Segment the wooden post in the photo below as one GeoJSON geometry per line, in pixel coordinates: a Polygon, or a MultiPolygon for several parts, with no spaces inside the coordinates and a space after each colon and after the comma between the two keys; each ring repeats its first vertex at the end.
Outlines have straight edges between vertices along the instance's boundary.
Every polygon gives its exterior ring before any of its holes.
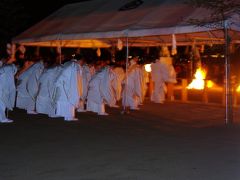
{"type": "Polygon", "coordinates": [[[167,100],[169,101],[173,101],[174,99],[174,84],[172,83],[167,83],[167,100]]]}
{"type": "Polygon", "coordinates": [[[149,87],[148,91],[149,95],[149,98],[150,100],[153,92],[154,84],[151,77],[151,73],[149,73],[149,87]]]}
{"type": "Polygon", "coordinates": [[[205,83],[203,91],[203,102],[207,104],[208,102],[208,93],[207,80],[204,81],[205,83]]]}
{"type": "MultiPolygon", "coordinates": [[[[237,88],[233,89],[233,106],[236,107],[237,107],[237,98],[238,98],[236,89],[237,88]]],[[[234,85],[234,87],[235,87],[235,86],[234,85]]]]}
{"type": "Polygon", "coordinates": [[[226,95],[225,86],[225,82],[224,80],[224,84],[222,92],[222,105],[225,106],[226,104],[226,95]]]}
{"type": "Polygon", "coordinates": [[[187,84],[187,79],[182,79],[182,87],[181,100],[184,102],[186,102],[188,98],[186,97],[188,96],[187,93],[187,88],[188,82],[187,84]]]}

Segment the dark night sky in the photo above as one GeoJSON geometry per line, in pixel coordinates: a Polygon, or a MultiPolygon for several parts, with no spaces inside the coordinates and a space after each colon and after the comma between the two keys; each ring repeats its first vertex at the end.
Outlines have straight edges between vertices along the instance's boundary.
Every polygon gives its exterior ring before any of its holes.
{"type": "Polygon", "coordinates": [[[85,0],[49,0],[48,2],[39,0],[30,1],[28,0],[18,0],[21,2],[29,17],[29,25],[31,25],[35,23],[49,15],[64,5],[71,3],[80,2],[85,0]]]}
{"type": "MultiPolygon", "coordinates": [[[[11,41],[11,39],[19,34],[38,22],[51,14],[58,9],[67,4],[80,2],[84,1],[88,1],[86,0],[47,0],[49,1],[39,0],[0,0],[0,22],[1,26],[0,31],[0,47],[5,45],[6,43],[11,41]]],[[[1,53],[1,47],[0,49],[0,55],[1,53]]]]}

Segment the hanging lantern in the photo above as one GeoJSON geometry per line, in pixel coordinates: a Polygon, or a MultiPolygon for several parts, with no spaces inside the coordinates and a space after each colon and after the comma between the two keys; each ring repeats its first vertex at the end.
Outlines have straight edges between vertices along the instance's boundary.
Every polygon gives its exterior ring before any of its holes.
{"type": "Polygon", "coordinates": [[[195,42],[192,46],[192,49],[194,57],[196,60],[200,60],[200,58],[201,58],[199,49],[195,44],[195,42]]]}
{"type": "Polygon", "coordinates": [[[79,48],[77,48],[75,52],[77,54],[81,54],[81,49],[79,48]]]}
{"type": "Polygon", "coordinates": [[[16,50],[16,45],[14,44],[13,43],[11,49],[12,55],[15,54],[16,50]]]}
{"type": "Polygon", "coordinates": [[[231,42],[229,49],[230,53],[235,53],[236,49],[235,45],[232,43],[231,42]]]}
{"type": "Polygon", "coordinates": [[[190,47],[188,46],[186,46],[184,53],[186,55],[190,54],[189,53],[189,51],[190,47]]]}
{"type": "Polygon", "coordinates": [[[160,53],[160,57],[170,57],[170,52],[168,48],[168,46],[162,46],[161,49],[160,53]]]}
{"type": "Polygon", "coordinates": [[[146,52],[148,54],[150,54],[150,48],[148,46],[146,52]]]}
{"type": "Polygon", "coordinates": [[[12,53],[12,46],[9,42],[7,45],[7,50],[6,50],[8,55],[11,55],[12,53]]]}
{"type": "Polygon", "coordinates": [[[178,54],[177,53],[177,45],[176,38],[175,34],[172,34],[172,50],[171,54],[174,55],[178,54]]]}
{"type": "Polygon", "coordinates": [[[96,52],[98,57],[102,56],[101,55],[101,51],[99,47],[96,52]]]}
{"type": "Polygon", "coordinates": [[[201,47],[200,52],[203,53],[204,53],[205,49],[205,45],[201,45],[201,47]]]}
{"type": "Polygon", "coordinates": [[[11,55],[11,59],[15,59],[16,47],[16,46],[17,45],[13,44],[8,43],[7,46],[7,53],[10,57],[11,55]]]}
{"type": "Polygon", "coordinates": [[[19,50],[21,54],[25,54],[26,50],[26,48],[22,45],[20,45],[18,49],[19,50]]]}
{"type": "Polygon", "coordinates": [[[117,49],[121,51],[123,48],[123,43],[121,39],[118,39],[117,44],[117,49]]]}
{"type": "Polygon", "coordinates": [[[57,46],[57,54],[61,54],[61,46],[57,46]]]}

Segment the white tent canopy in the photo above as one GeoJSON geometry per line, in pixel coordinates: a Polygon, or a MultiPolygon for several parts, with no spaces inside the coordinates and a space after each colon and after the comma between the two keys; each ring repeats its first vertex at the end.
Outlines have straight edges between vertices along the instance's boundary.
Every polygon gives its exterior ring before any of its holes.
{"type": "MultiPolygon", "coordinates": [[[[124,40],[127,36],[129,39],[129,46],[155,46],[171,44],[171,35],[175,34],[177,39],[178,45],[185,45],[195,43],[223,43],[223,34],[222,30],[194,26],[188,23],[188,19],[207,19],[210,13],[207,9],[194,8],[184,3],[184,0],[92,0],[84,2],[66,5],[45,19],[13,39],[13,42],[31,46],[51,46],[74,47],[109,47],[117,44],[117,39],[124,40]]],[[[231,28],[231,34],[236,43],[238,43],[240,26],[239,16],[235,16],[231,20],[234,24],[231,28]]]]}

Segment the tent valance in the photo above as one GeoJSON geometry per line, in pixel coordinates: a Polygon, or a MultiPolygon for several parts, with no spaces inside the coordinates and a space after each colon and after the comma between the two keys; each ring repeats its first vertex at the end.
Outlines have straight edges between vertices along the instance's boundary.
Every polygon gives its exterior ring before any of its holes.
{"type": "MultiPolygon", "coordinates": [[[[178,45],[190,44],[194,42],[199,43],[219,43],[223,42],[223,34],[221,29],[198,27],[189,24],[188,20],[192,18],[198,19],[203,18],[207,19],[209,15],[209,11],[201,8],[195,9],[185,4],[183,0],[149,0],[145,1],[133,0],[93,0],[84,2],[66,5],[45,19],[13,39],[13,42],[33,46],[57,46],[60,44],[64,47],[110,47],[116,43],[116,39],[120,38],[124,40],[128,36],[130,46],[156,46],[171,43],[171,34],[176,34],[178,45]],[[131,6],[136,4],[136,6],[131,6]]],[[[236,15],[229,21],[234,22],[231,28],[236,43],[240,39],[238,33],[240,29],[239,17],[236,15]]]]}

